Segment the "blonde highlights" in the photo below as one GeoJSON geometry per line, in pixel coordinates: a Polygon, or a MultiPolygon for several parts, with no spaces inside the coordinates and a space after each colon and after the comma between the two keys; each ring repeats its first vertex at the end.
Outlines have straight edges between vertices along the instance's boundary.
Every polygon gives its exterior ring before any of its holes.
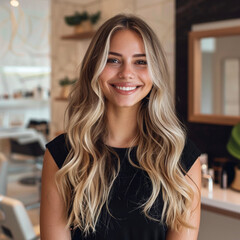
{"type": "Polygon", "coordinates": [[[141,207],[145,215],[152,220],[166,222],[169,228],[178,230],[182,226],[191,227],[188,223],[193,192],[186,180],[180,165],[180,159],[185,143],[185,133],[174,112],[174,108],[170,92],[168,71],[164,53],[156,36],[146,23],[139,18],[129,15],[117,15],[104,23],[99,29],[93,38],[83,60],[79,80],[75,85],[71,95],[67,111],[68,116],[66,129],[69,148],[69,153],[62,168],[57,173],[56,180],[58,188],[63,198],[67,211],[68,225],[80,228],[83,233],[87,234],[96,230],[96,225],[104,205],[108,206],[108,199],[110,191],[120,169],[120,160],[113,150],[104,144],[103,140],[107,135],[106,127],[105,100],[99,84],[98,78],[105,66],[109,50],[111,36],[117,31],[127,29],[137,32],[142,38],[144,43],[150,76],[153,82],[153,87],[147,98],[143,99],[138,115],[137,157],[138,165],[131,161],[129,148],[129,162],[135,167],[140,168],[148,174],[152,184],[152,192],[149,198],[141,207]],[[161,219],[157,219],[150,215],[150,211],[161,191],[164,203],[161,219]],[[111,159],[111,153],[117,156],[116,160],[111,159]]]}

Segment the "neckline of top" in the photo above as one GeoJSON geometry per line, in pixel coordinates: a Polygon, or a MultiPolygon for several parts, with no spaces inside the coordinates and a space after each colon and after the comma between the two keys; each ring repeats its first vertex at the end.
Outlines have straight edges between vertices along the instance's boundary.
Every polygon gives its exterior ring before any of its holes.
{"type": "Polygon", "coordinates": [[[108,145],[106,146],[116,151],[126,151],[130,149],[132,149],[132,150],[137,148],[139,146],[127,147],[122,148],[124,147],[118,147],[108,146],[108,145]]]}

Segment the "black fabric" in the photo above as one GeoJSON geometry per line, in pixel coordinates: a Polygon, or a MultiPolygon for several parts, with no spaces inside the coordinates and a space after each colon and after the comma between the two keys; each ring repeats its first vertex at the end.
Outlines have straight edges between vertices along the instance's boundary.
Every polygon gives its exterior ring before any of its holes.
{"type": "MultiPolygon", "coordinates": [[[[140,205],[143,203],[149,198],[152,189],[151,182],[147,174],[143,171],[134,167],[129,163],[127,155],[128,149],[126,148],[113,148],[119,156],[121,162],[121,166],[119,174],[115,181],[110,194],[109,208],[112,215],[111,217],[107,212],[106,207],[103,208],[96,229],[96,233],[83,237],[79,229],[72,233],[72,239],[75,240],[154,240],[164,240],[166,237],[167,227],[165,224],[150,220],[142,212],[140,205]]],[[[64,133],[46,145],[59,168],[61,168],[69,151],[69,147],[67,144],[64,133]]],[[[193,164],[200,154],[200,152],[196,146],[188,139],[187,141],[181,157],[181,165],[187,173],[193,164]]],[[[163,202],[161,193],[150,211],[150,215],[156,218],[160,219],[163,206],[163,202]]],[[[131,152],[131,159],[137,163],[136,158],[136,152],[137,146],[131,152]]],[[[114,154],[112,157],[115,158],[114,154]]]]}

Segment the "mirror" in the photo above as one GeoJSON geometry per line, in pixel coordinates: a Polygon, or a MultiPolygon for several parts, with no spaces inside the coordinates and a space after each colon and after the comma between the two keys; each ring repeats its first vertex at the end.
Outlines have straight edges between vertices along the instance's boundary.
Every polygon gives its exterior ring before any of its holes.
{"type": "Polygon", "coordinates": [[[194,122],[229,125],[234,125],[240,121],[240,26],[238,27],[224,28],[212,30],[198,31],[193,31],[189,33],[189,80],[188,119],[190,122],[194,122]]]}

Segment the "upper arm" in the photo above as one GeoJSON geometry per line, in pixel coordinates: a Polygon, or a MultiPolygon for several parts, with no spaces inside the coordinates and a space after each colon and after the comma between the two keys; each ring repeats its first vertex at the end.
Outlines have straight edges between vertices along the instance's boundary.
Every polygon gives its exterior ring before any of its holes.
{"type": "Polygon", "coordinates": [[[66,228],[66,210],[64,207],[63,201],[57,189],[55,181],[55,176],[58,168],[54,160],[48,150],[46,150],[44,157],[43,167],[42,172],[41,195],[40,218],[40,224],[41,240],[50,240],[54,239],[63,240],[71,239],[70,235],[70,231],[66,228]]]}
{"type": "Polygon", "coordinates": [[[189,184],[192,188],[194,192],[194,199],[193,199],[191,208],[192,210],[190,219],[191,219],[190,225],[191,224],[194,228],[192,229],[188,228],[184,228],[179,232],[169,230],[167,234],[167,240],[197,240],[198,233],[199,229],[200,221],[201,201],[201,197],[200,193],[201,189],[201,168],[200,159],[198,158],[190,169],[185,177],[189,184]]]}

